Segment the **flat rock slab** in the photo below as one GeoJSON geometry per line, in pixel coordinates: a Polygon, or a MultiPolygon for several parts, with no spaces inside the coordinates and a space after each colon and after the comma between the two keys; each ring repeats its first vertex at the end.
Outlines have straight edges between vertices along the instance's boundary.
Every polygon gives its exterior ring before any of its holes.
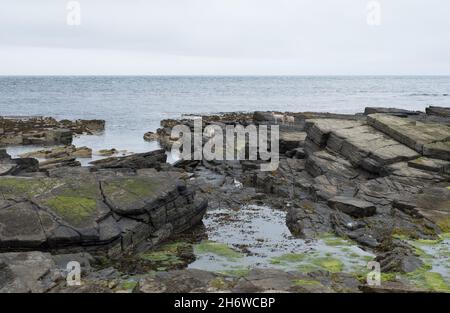
{"type": "Polygon", "coordinates": [[[364,113],[366,115],[378,113],[385,113],[393,115],[401,116],[410,115],[415,115],[419,114],[419,112],[402,109],[395,108],[381,107],[366,107],[364,113]]]}
{"type": "Polygon", "coordinates": [[[54,261],[49,253],[45,253],[33,251],[33,252],[4,253],[0,253],[0,293],[40,293],[48,291],[52,287],[57,284],[52,280],[51,273],[56,267],[54,261]]]}
{"type": "Polygon", "coordinates": [[[310,119],[306,120],[306,127],[307,137],[312,141],[321,147],[325,147],[329,137],[330,133],[337,130],[357,127],[363,125],[363,123],[359,121],[354,120],[332,119],[325,118],[323,119],[310,119]]]}
{"type": "Polygon", "coordinates": [[[308,129],[307,127],[308,138],[320,146],[325,147],[343,156],[347,159],[356,167],[360,167],[370,172],[380,173],[386,165],[401,161],[411,160],[420,156],[417,152],[402,144],[361,121],[346,121],[330,119],[317,119],[313,120],[308,120],[308,129]]]}
{"type": "Polygon", "coordinates": [[[446,160],[450,160],[450,127],[443,124],[423,122],[407,118],[402,118],[385,114],[373,114],[368,116],[367,120],[368,124],[381,131],[425,156],[446,160]]]}
{"type": "Polygon", "coordinates": [[[417,195],[415,199],[415,209],[419,214],[435,223],[435,224],[439,226],[442,232],[450,232],[450,183],[448,187],[444,188],[434,187],[424,189],[422,193],[417,195]]]}
{"type": "Polygon", "coordinates": [[[362,200],[355,198],[343,196],[337,196],[328,200],[328,205],[331,207],[354,217],[365,217],[374,215],[376,212],[376,207],[372,203],[362,200]]]}
{"type": "Polygon", "coordinates": [[[167,157],[164,150],[157,150],[149,152],[134,154],[128,156],[118,157],[112,157],[94,161],[89,163],[97,168],[107,169],[122,168],[138,169],[147,168],[159,168],[161,164],[166,162],[167,157]]]}
{"type": "Polygon", "coordinates": [[[206,209],[206,204],[202,201],[195,201],[193,191],[188,189],[179,181],[176,173],[159,173],[153,170],[134,175],[113,174],[83,172],[64,178],[31,178],[6,176],[0,178],[0,192],[2,196],[0,203],[0,250],[13,251],[20,249],[34,249],[41,250],[65,248],[71,248],[79,246],[117,246],[124,250],[141,242],[161,229],[177,232],[187,229],[200,221],[206,209]]]}
{"type": "Polygon", "coordinates": [[[434,172],[444,172],[444,168],[450,165],[450,162],[445,161],[443,160],[424,157],[420,157],[420,158],[415,159],[408,162],[408,165],[411,167],[423,170],[434,172]]]}
{"type": "Polygon", "coordinates": [[[303,146],[305,140],[307,135],[306,132],[302,132],[298,131],[299,132],[280,132],[280,134],[279,141],[280,139],[279,145],[280,153],[284,153],[287,151],[303,146]]]}

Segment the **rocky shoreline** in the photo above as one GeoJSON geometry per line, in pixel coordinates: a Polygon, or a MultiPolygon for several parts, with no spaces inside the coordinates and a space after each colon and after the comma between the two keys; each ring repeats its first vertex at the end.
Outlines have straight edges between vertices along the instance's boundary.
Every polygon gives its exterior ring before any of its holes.
{"type": "MultiPolygon", "coordinates": [[[[306,292],[450,292],[449,252],[450,214],[450,108],[428,107],[426,113],[388,108],[366,108],[364,113],[353,115],[318,113],[269,112],[231,113],[202,117],[203,127],[214,124],[224,130],[227,125],[280,125],[280,158],[278,170],[268,172],[259,171],[260,160],[223,161],[183,160],[170,164],[166,162],[166,153],[177,139],[171,136],[172,127],[181,124],[193,129],[192,119],[161,120],[161,129],[144,135],[145,140],[158,140],[163,149],[147,153],[110,157],[92,162],[89,166],[81,166],[76,158],[88,151],[69,146],[56,151],[41,151],[47,163],[40,163],[29,155],[14,160],[2,149],[0,153],[0,255],[0,292],[257,292],[261,291],[306,292]],[[280,240],[301,240],[299,244],[319,241],[330,252],[323,254],[291,247],[276,257],[270,254],[263,239],[230,244],[209,240],[210,227],[219,228],[242,222],[234,214],[249,214],[249,219],[264,215],[262,206],[279,211],[290,232],[289,237],[280,240]],[[66,286],[66,263],[78,260],[83,269],[81,286],[66,286]],[[363,266],[370,259],[381,264],[382,286],[370,286],[366,283],[367,267],[363,266]],[[199,259],[207,261],[223,260],[223,270],[216,271],[191,267],[199,259]],[[264,266],[228,267],[244,259],[258,260],[271,258],[264,266]],[[337,257],[339,251],[349,263],[355,263],[353,270],[337,257]],[[201,222],[212,218],[214,223],[207,227],[201,222]],[[243,209],[253,205],[251,213],[243,209]]],[[[39,143],[55,142],[69,145],[71,140],[50,140],[47,128],[58,129],[63,125],[72,133],[91,132],[105,128],[102,122],[57,122],[52,119],[34,120],[14,133],[10,120],[0,119],[2,144],[28,144],[32,137],[46,138],[39,143]]],[[[251,238],[253,226],[232,229],[251,238]]]]}

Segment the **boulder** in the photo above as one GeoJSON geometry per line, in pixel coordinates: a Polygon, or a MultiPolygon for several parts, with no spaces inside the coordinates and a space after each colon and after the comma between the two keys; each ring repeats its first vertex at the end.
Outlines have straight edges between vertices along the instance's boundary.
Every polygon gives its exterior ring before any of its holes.
{"type": "Polygon", "coordinates": [[[138,169],[147,168],[160,168],[161,164],[166,162],[167,157],[164,150],[161,149],[153,151],[144,153],[133,154],[128,156],[116,157],[112,157],[90,162],[90,164],[97,168],[101,168],[105,169],[110,168],[129,168],[134,170],[138,169]]]}
{"type": "Polygon", "coordinates": [[[56,270],[55,264],[50,254],[34,251],[35,252],[0,253],[0,293],[41,293],[51,290],[62,277],[56,270]]]}
{"type": "Polygon", "coordinates": [[[148,132],[146,133],[145,133],[143,137],[145,141],[155,141],[159,139],[159,135],[156,133],[152,132],[148,132]]]}
{"type": "Polygon", "coordinates": [[[329,207],[324,204],[310,201],[308,200],[302,200],[298,206],[289,207],[286,217],[286,224],[290,231],[295,235],[302,237],[310,238],[325,233],[329,233],[333,231],[330,220],[332,211],[329,207]]]}
{"type": "Polygon", "coordinates": [[[47,149],[41,150],[25,153],[20,155],[21,158],[37,158],[54,159],[66,157],[88,158],[92,158],[92,149],[85,147],[80,147],[78,148],[73,145],[68,145],[70,146],[58,147],[51,149],[47,149]]]}
{"type": "MultiPolygon", "coordinates": [[[[82,172],[61,178],[52,178],[0,177],[0,190],[4,198],[0,203],[0,251],[61,249],[76,250],[82,248],[88,250],[104,250],[111,254],[117,251],[125,251],[136,247],[151,237],[164,239],[170,234],[186,230],[201,221],[207,205],[205,201],[195,199],[195,192],[184,186],[176,173],[149,171],[133,175],[127,175],[123,173],[105,172],[94,173],[82,172]]],[[[154,241],[150,245],[158,243],[154,241]]]]}
{"type": "Polygon", "coordinates": [[[450,117],[450,108],[448,107],[443,107],[431,106],[426,108],[426,114],[430,115],[434,115],[444,117],[450,117]]]}
{"type": "Polygon", "coordinates": [[[306,138],[306,133],[304,132],[294,132],[290,131],[292,132],[280,132],[279,137],[279,151],[282,155],[283,154],[288,151],[300,147],[302,147],[306,138]]]}
{"type": "Polygon", "coordinates": [[[39,163],[37,159],[31,158],[17,158],[13,159],[10,155],[6,153],[6,150],[0,148],[0,176],[9,175],[16,175],[25,173],[36,172],[39,170],[39,163]]]}
{"type": "Polygon", "coordinates": [[[365,217],[374,215],[376,212],[376,207],[372,203],[359,199],[350,197],[342,196],[337,196],[328,200],[328,205],[333,208],[354,217],[365,217]]]}

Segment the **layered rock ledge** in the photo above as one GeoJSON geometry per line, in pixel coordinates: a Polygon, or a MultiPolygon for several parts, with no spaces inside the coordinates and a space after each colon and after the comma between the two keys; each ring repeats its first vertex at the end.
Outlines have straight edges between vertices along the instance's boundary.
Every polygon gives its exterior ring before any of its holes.
{"type": "Polygon", "coordinates": [[[74,134],[89,134],[104,131],[105,127],[105,120],[75,120],[77,121],[63,120],[59,121],[50,117],[0,117],[0,145],[45,145],[62,144],[67,145],[71,144],[74,134]]]}
{"type": "Polygon", "coordinates": [[[45,172],[31,172],[25,176],[1,176],[0,181],[0,251],[38,250],[45,251],[96,251],[103,250],[113,256],[137,248],[141,245],[149,248],[175,233],[181,232],[200,222],[206,210],[207,202],[195,198],[195,191],[185,185],[181,173],[169,171],[157,171],[150,166],[128,167],[124,165],[119,169],[104,170],[85,167],[72,168],[62,167],[45,172]]]}

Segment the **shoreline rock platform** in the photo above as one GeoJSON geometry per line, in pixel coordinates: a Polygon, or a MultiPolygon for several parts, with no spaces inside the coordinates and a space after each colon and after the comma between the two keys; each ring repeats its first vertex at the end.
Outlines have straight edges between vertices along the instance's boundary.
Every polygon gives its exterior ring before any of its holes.
{"type": "Polygon", "coordinates": [[[105,120],[75,120],[77,121],[63,120],[59,121],[51,117],[32,116],[30,117],[6,117],[4,116],[0,118],[0,146],[11,145],[58,145],[56,144],[71,145],[74,134],[93,134],[105,131],[105,120]]]}
{"type": "MultiPolygon", "coordinates": [[[[185,118],[161,121],[161,128],[145,137],[160,142],[163,149],[147,153],[107,158],[92,162],[88,166],[44,168],[29,159],[12,159],[2,152],[1,168],[5,176],[0,176],[0,270],[7,279],[0,283],[0,291],[12,290],[42,292],[215,292],[220,291],[243,292],[281,291],[286,292],[450,292],[449,278],[433,269],[428,250],[418,248],[416,244],[439,245],[450,231],[450,108],[431,107],[422,112],[385,108],[366,108],[365,113],[352,115],[305,112],[268,112],[234,113],[203,116],[203,125],[259,125],[279,124],[280,130],[280,158],[278,170],[261,173],[258,165],[263,161],[233,161],[181,160],[171,165],[166,162],[166,152],[178,138],[171,138],[171,128],[180,123],[193,128],[192,120],[185,118]],[[382,286],[373,287],[366,285],[364,273],[344,273],[338,260],[329,256],[315,261],[316,269],[294,272],[271,268],[253,268],[238,274],[234,272],[221,273],[189,268],[188,264],[195,260],[198,241],[208,239],[200,221],[208,210],[238,211],[239,207],[252,204],[263,205],[285,212],[287,226],[294,237],[314,241],[328,234],[350,241],[356,246],[373,254],[382,267],[382,286]],[[84,265],[83,286],[66,287],[62,265],[64,260],[78,260],[84,265]],[[24,262],[40,269],[31,273],[23,267],[24,262]],[[144,275],[150,270],[156,271],[156,275],[144,275]]],[[[252,253],[243,241],[230,251],[219,245],[211,253],[235,255],[252,253]]],[[[296,262],[305,258],[293,252],[280,262],[296,262]]],[[[227,214],[223,214],[223,225],[234,222],[227,214]]],[[[336,246],[343,244],[340,238],[329,243],[336,246]]]]}

